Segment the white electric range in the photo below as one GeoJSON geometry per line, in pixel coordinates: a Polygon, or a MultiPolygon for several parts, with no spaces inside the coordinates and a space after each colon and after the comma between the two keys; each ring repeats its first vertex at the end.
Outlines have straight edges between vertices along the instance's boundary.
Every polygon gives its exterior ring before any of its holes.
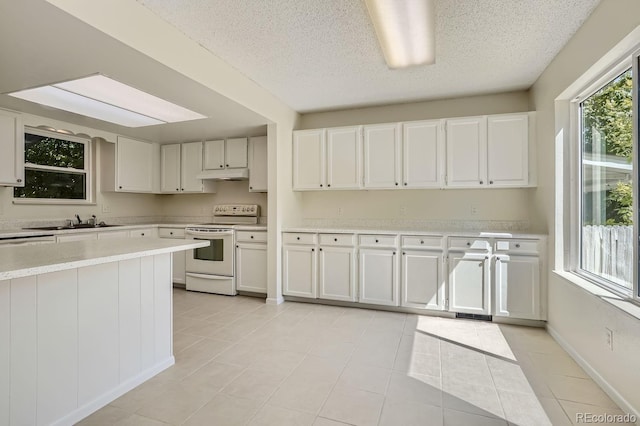
{"type": "Polygon", "coordinates": [[[257,205],[219,205],[214,207],[214,217],[213,222],[185,228],[186,239],[192,239],[210,241],[209,247],[195,249],[187,253],[186,268],[186,290],[228,295],[236,295],[235,270],[235,229],[240,225],[257,225],[261,207],[257,205]]]}

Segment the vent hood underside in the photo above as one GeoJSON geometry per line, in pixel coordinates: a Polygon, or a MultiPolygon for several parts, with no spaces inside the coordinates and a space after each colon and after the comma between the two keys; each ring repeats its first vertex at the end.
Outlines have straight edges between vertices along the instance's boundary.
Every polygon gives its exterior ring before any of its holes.
{"type": "Polygon", "coordinates": [[[249,176],[249,172],[248,168],[238,168],[236,169],[207,170],[205,170],[199,173],[196,176],[197,179],[221,180],[230,181],[238,181],[247,180],[249,176]]]}

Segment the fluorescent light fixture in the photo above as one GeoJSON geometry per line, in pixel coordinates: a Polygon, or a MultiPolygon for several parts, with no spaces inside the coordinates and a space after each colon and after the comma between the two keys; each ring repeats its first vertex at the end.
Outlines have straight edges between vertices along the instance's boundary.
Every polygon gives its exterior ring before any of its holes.
{"type": "Polygon", "coordinates": [[[365,0],[371,18],[386,61],[390,68],[400,68],[424,64],[435,64],[435,11],[434,0],[365,0]]]}
{"type": "Polygon", "coordinates": [[[206,118],[205,116],[169,102],[109,78],[102,75],[94,75],[84,78],[10,93],[7,95],[55,108],[129,127],[138,127],[206,118]]]}

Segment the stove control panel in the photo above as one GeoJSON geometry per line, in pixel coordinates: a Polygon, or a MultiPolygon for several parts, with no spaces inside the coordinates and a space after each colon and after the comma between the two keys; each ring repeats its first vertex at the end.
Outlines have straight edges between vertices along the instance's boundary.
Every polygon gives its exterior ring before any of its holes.
{"type": "Polygon", "coordinates": [[[213,210],[214,216],[236,216],[255,217],[259,217],[260,213],[260,205],[216,205],[213,210]]]}

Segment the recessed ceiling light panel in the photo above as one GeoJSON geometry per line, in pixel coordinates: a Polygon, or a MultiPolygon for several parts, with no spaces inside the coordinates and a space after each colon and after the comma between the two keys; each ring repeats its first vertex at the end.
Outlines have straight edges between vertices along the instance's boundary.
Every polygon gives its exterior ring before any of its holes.
{"type": "Polygon", "coordinates": [[[416,65],[431,64],[435,63],[435,11],[434,0],[409,0],[405,1],[389,0],[365,0],[371,18],[386,61],[390,68],[402,68],[416,65]]]}
{"type": "Polygon", "coordinates": [[[101,75],[95,75],[61,83],[10,93],[8,95],[44,105],[129,127],[137,127],[207,118],[202,115],[101,75]]]}

